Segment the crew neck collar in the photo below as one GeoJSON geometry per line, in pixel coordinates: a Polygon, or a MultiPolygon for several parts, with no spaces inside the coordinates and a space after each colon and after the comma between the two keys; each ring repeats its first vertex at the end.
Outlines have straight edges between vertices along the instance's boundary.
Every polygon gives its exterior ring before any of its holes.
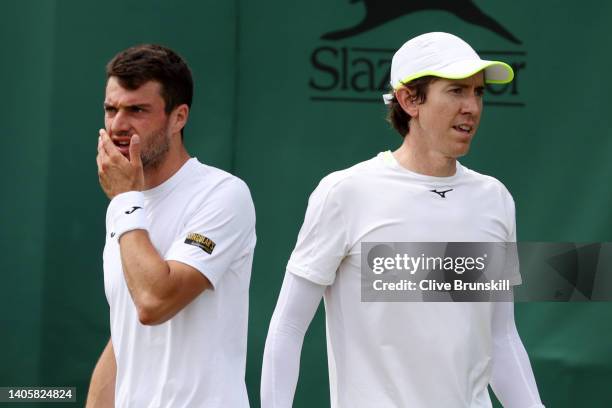
{"type": "Polygon", "coordinates": [[[430,183],[436,183],[449,184],[459,179],[464,172],[464,167],[457,160],[456,165],[456,170],[454,175],[445,177],[432,176],[426,175],[412,171],[402,166],[393,155],[391,151],[387,150],[378,154],[378,158],[387,166],[395,170],[419,180],[430,183]]]}
{"type": "Polygon", "coordinates": [[[150,189],[142,191],[146,198],[150,198],[158,196],[164,194],[166,194],[170,191],[182,181],[189,172],[198,162],[197,157],[192,157],[185,162],[171,177],[159,185],[150,189]]]}

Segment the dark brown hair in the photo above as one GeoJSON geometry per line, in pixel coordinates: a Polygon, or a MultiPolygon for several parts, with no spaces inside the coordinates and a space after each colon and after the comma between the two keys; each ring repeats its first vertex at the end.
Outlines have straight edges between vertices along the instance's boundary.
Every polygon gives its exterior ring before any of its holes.
{"type": "Polygon", "coordinates": [[[137,89],[148,81],[158,81],[161,85],[161,95],[165,103],[165,111],[168,115],[176,107],[182,104],[186,104],[191,107],[193,95],[193,81],[191,72],[185,61],[175,52],[161,45],[149,44],[144,44],[128,48],[115,55],[106,67],[107,80],[111,77],[116,77],[122,87],[132,90],[137,89]]]}
{"type": "MultiPolygon", "coordinates": [[[[393,98],[389,106],[389,110],[386,119],[399,134],[404,137],[408,134],[411,116],[402,108],[393,92],[393,98]]],[[[407,83],[403,83],[403,86],[411,90],[413,94],[413,100],[420,104],[425,103],[427,91],[429,86],[438,77],[430,76],[423,76],[407,83]]]]}

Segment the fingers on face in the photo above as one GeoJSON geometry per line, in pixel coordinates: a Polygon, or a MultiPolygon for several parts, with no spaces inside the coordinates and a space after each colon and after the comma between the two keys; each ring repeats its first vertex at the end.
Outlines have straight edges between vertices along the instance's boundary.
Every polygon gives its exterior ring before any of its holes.
{"type": "Polygon", "coordinates": [[[98,174],[100,175],[102,171],[103,163],[105,160],[105,156],[106,156],[102,143],[102,134],[103,130],[101,129],[100,128],[98,140],[97,149],[96,161],[98,169],[98,174]]]}
{"type": "Polygon", "coordinates": [[[141,149],[140,140],[139,136],[135,134],[135,135],[132,136],[131,142],[129,147],[130,157],[130,162],[133,164],[137,166],[141,166],[141,158],[140,153],[141,149]]]}
{"type": "Polygon", "coordinates": [[[105,149],[101,140],[98,143],[98,153],[96,158],[99,168],[105,161],[106,163],[109,159],[108,154],[107,154],[105,149]]]}
{"type": "Polygon", "coordinates": [[[102,161],[102,159],[99,148],[98,149],[98,154],[96,156],[96,161],[98,169],[102,168],[101,167],[102,161]]]}
{"type": "Polygon", "coordinates": [[[104,144],[105,138],[109,137],[108,136],[107,131],[106,133],[105,129],[99,129],[98,146],[98,151],[104,151],[105,149],[104,144]]]}
{"type": "Polygon", "coordinates": [[[96,159],[98,170],[98,174],[99,178],[103,177],[105,172],[109,167],[113,160],[111,156],[113,151],[111,149],[109,153],[108,145],[109,141],[112,146],[116,151],[116,148],[110,139],[110,138],[104,129],[100,129],[99,132],[98,144],[97,149],[98,153],[96,159]]]}
{"type": "Polygon", "coordinates": [[[120,153],[118,149],[113,142],[109,135],[104,129],[100,129],[99,134],[100,135],[99,140],[99,150],[104,152],[108,158],[114,161],[124,159],[124,156],[120,153]]]}

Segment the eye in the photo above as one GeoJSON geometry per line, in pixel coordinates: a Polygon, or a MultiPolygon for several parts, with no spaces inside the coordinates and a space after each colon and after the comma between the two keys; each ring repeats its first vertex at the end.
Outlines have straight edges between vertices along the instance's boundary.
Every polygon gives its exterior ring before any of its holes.
{"type": "Polygon", "coordinates": [[[455,87],[450,89],[450,92],[457,95],[461,95],[463,91],[463,88],[459,87],[455,87]]]}
{"type": "Polygon", "coordinates": [[[485,89],[483,88],[477,88],[475,91],[476,96],[481,97],[483,97],[485,93],[485,89]]]}
{"type": "Polygon", "coordinates": [[[135,113],[140,113],[145,111],[142,107],[138,106],[130,106],[129,109],[130,112],[135,113]]]}
{"type": "Polygon", "coordinates": [[[117,110],[116,108],[111,106],[105,105],[104,108],[105,113],[108,114],[113,114],[117,112],[117,110]]]}

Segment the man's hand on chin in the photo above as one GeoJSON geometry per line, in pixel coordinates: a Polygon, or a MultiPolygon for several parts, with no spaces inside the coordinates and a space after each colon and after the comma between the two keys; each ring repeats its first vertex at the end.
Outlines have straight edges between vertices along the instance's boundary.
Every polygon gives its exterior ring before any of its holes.
{"type": "Polygon", "coordinates": [[[144,172],[140,154],[141,150],[140,139],[138,135],[134,134],[131,138],[129,148],[129,159],[124,156],[115,145],[109,135],[104,129],[100,129],[98,143],[98,153],[96,158],[100,185],[107,196],[111,199],[119,194],[130,191],[142,191],[144,187],[144,172]]]}

